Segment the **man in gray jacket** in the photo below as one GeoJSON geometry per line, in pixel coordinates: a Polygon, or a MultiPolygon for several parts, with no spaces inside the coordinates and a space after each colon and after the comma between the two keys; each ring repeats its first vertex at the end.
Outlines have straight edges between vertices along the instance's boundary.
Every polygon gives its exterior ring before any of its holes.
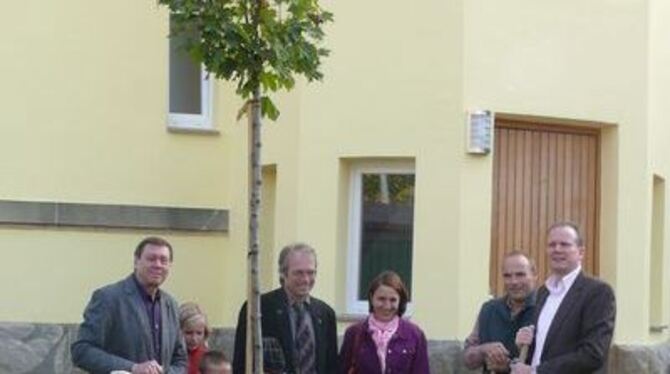
{"type": "Polygon", "coordinates": [[[135,250],[134,257],[134,272],[125,279],[94,291],[90,301],[84,313],[84,320],[80,327],[77,340],[71,346],[72,360],[75,365],[94,374],[103,373],[107,374],[115,370],[120,370],[138,374],[181,374],[186,372],[187,358],[180,331],[178,316],[178,306],[173,297],[158,288],[166,280],[173,258],[172,247],[166,240],[155,237],[150,237],[141,241],[135,250]]]}

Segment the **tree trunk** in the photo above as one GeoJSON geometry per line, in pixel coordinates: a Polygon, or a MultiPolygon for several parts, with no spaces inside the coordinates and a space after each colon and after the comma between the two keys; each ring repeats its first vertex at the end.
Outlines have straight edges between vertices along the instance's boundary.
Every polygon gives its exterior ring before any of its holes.
{"type": "Polygon", "coordinates": [[[249,108],[248,116],[249,122],[249,204],[249,239],[248,262],[247,306],[246,373],[263,374],[263,355],[260,305],[259,258],[260,247],[259,242],[259,219],[262,181],[261,160],[261,122],[260,91],[258,87],[254,92],[249,108]]]}

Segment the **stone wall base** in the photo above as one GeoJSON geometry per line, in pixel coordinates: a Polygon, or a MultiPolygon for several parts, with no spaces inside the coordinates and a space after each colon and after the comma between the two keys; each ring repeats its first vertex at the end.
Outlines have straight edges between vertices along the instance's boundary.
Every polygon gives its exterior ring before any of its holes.
{"type": "Polygon", "coordinates": [[[665,343],[654,345],[614,345],[610,351],[610,356],[609,363],[610,373],[628,373],[663,374],[670,374],[670,341],[665,343]]]}
{"type": "MultiPolygon", "coordinates": [[[[66,324],[0,323],[0,373],[15,374],[82,374],[83,372],[73,367],[69,347],[76,337],[77,324],[66,324]]],[[[650,346],[634,345],[615,345],[610,352],[609,369],[610,374],[670,374],[670,341],[662,344],[650,346]]],[[[461,359],[462,341],[429,341],[429,350],[431,373],[439,374],[481,373],[466,369],[463,365],[461,359]]],[[[223,350],[228,357],[232,359],[234,334],[232,329],[220,328],[213,331],[209,340],[210,348],[223,350]]]]}

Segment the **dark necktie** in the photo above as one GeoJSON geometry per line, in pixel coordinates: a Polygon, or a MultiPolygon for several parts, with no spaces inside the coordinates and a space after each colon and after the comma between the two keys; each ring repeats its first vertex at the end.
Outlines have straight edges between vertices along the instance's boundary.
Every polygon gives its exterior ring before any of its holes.
{"type": "Polygon", "coordinates": [[[298,374],[315,374],[315,343],[312,338],[311,327],[307,317],[307,312],[303,303],[297,303],[293,305],[296,314],[295,333],[295,342],[296,370],[298,374]]]}

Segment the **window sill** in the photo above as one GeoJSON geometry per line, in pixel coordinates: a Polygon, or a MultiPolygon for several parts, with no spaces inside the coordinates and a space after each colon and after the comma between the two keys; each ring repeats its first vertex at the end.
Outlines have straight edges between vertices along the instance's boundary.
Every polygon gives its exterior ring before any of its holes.
{"type": "Polygon", "coordinates": [[[213,135],[217,136],[220,135],[220,131],[216,129],[212,128],[208,128],[187,126],[172,125],[168,125],[167,128],[168,132],[172,133],[183,134],[209,135],[213,135]]]}
{"type": "Polygon", "coordinates": [[[367,313],[363,314],[364,313],[358,313],[346,312],[344,313],[338,313],[336,317],[337,321],[340,322],[350,323],[359,322],[366,318],[368,315],[367,313]]]}
{"type": "Polygon", "coordinates": [[[662,334],[665,330],[669,328],[669,326],[667,325],[652,325],[654,326],[650,326],[649,331],[653,334],[662,334]]]}
{"type": "MultiPolygon", "coordinates": [[[[348,323],[354,323],[359,322],[363,320],[370,315],[366,313],[344,312],[346,313],[338,313],[336,316],[337,322],[348,323]]],[[[406,320],[411,320],[413,316],[410,310],[406,310],[402,318],[406,320]]]]}
{"type": "MultiPolygon", "coordinates": [[[[349,307],[345,311],[341,313],[337,313],[337,322],[357,322],[362,320],[369,315],[369,307],[367,301],[360,301],[349,307]]],[[[406,304],[406,309],[403,318],[408,320],[412,318],[414,310],[414,304],[410,302],[406,304]]]]}

